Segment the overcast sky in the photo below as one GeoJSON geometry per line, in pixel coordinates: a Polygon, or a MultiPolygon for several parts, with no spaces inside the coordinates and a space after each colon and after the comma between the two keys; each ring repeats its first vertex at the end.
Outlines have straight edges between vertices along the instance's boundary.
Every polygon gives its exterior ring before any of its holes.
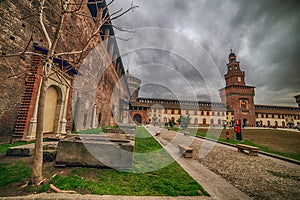
{"type": "MultiPolygon", "coordinates": [[[[134,6],[138,4],[139,8],[116,20],[113,23],[124,28],[137,31],[133,33],[117,33],[122,38],[132,38],[128,41],[118,41],[125,68],[129,68],[131,74],[136,76],[142,80],[140,96],[168,98],[193,99],[219,101],[216,96],[219,89],[225,86],[224,78],[229,53],[231,48],[235,52],[243,70],[246,72],[246,84],[256,87],[255,103],[260,104],[296,106],[294,96],[300,93],[300,0],[184,0],[133,0],[134,6]]],[[[118,0],[110,8],[110,14],[121,7],[126,8],[130,5],[132,1],[118,0]]]]}

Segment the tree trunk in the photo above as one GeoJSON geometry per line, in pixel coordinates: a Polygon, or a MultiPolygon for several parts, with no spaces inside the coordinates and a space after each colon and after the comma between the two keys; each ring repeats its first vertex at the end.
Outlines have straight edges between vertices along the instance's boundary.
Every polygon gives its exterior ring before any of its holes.
{"type": "MultiPolygon", "coordinates": [[[[48,82],[47,72],[42,75],[42,80],[38,105],[37,124],[36,138],[35,143],[35,148],[34,159],[32,169],[31,179],[30,180],[31,184],[35,185],[40,182],[43,178],[42,175],[43,155],[43,137],[44,117],[44,113],[45,103],[46,93],[48,82]]],[[[47,70],[47,64],[44,69],[47,70]]]]}

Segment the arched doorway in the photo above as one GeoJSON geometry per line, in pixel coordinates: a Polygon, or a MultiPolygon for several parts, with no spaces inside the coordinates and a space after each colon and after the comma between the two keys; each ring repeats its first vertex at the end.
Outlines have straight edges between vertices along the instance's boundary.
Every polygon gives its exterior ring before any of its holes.
{"type": "Polygon", "coordinates": [[[285,128],[285,123],[286,122],[282,121],[282,127],[285,128]]]}
{"type": "Polygon", "coordinates": [[[142,122],[142,118],[140,114],[135,114],[133,119],[135,123],[137,123],[141,124],[142,122]]]}
{"type": "Polygon", "coordinates": [[[247,119],[245,117],[243,120],[243,127],[246,127],[247,125],[247,119]]]}
{"type": "Polygon", "coordinates": [[[194,126],[197,127],[198,125],[198,119],[196,117],[194,120],[194,126]]]}
{"type": "Polygon", "coordinates": [[[57,131],[58,129],[59,122],[60,118],[60,110],[61,106],[62,98],[61,90],[57,87],[55,86],[51,86],[47,88],[47,90],[45,99],[44,118],[43,133],[52,133],[57,131]]]}
{"type": "Polygon", "coordinates": [[[211,119],[210,121],[210,125],[214,125],[214,119],[211,119]]]}
{"type": "Polygon", "coordinates": [[[203,125],[206,125],[206,119],[205,118],[201,121],[203,121],[203,125]]]}

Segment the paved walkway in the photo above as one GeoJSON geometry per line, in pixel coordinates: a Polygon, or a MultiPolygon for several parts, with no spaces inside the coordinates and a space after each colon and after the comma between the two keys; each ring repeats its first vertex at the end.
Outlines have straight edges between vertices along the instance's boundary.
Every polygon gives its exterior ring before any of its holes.
{"type": "MultiPolygon", "coordinates": [[[[251,198],[239,190],[220,176],[211,171],[204,166],[198,161],[191,159],[180,157],[178,151],[178,147],[166,142],[165,143],[161,137],[159,141],[156,137],[154,137],[168,152],[187,173],[195,180],[210,194],[213,199],[218,199],[227,200],[240,199],[247,200],[251,198]],[[168,145],[164,144],[168,143],[168,145]]],[[[151,126],[147,126],[146,129],[154,136],[158,128],[151,126]]]]}

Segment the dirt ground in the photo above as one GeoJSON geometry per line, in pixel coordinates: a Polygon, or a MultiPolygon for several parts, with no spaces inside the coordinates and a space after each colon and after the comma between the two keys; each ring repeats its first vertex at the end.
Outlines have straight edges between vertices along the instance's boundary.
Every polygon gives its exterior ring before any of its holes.
{"type": "MultiPolygon", "coordinates": [[[[293,154],[300,154],[300,131],[298,132],[287,131],[272,129],[242,129],[242,134],[243,140],[247,140],[259,145],[268,147],[274,150],[278,151],[282,153],[293,154]]],[[[230,138],[235,138],[235,133],[233,129],[229,129],[230,134],[230,138]]],[[[221,138],[225,138],[225,134],[226,130],[222,130],[222,132],[220,136],[221,138]]],[[[216,129],[212,132],[215,132],[217,136],[221,130],[220,129],[216,129]]],[[[208,131],[207,130],[207,129],[199,129],[199,131],[204,132],[208,131]]]]}

